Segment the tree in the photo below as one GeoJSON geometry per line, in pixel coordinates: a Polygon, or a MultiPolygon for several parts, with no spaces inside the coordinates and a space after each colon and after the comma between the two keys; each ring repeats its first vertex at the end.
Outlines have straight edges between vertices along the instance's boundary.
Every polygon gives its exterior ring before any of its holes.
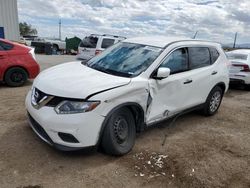
{"type": "Polygon", "coordinates": [[[37,30],[34,28],[32,28],[32,25],[25,23],[27,22],[22,22],[20,23],[19,24],[20,34],[21,36],[28,35],[35,35],[37,34],[37,30]]]}

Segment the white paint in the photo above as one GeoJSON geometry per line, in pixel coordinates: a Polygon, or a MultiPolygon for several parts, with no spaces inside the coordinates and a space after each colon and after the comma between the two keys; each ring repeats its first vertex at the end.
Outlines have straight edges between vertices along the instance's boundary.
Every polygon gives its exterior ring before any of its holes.
{"type": "MultiPolygon", "coordinates": [[[[72,62],[53,67],[41,73],[34,81],[33,86],[46,93],[57,96],[72,98],[81,98],[83,99],[92,94],[100,91],[115,87],[117,88],[93,95],[89,100],[97,100],[102,102],[92,111],[84,113],[64,115],[58,115],[52,107],[43,107],[38,110],[34,109],[31,104],[31,93],[29,92],[26,99],[26,108],[35,120],[43,127],[54,142],[64,145],[74,147],[79,147],[92,146],[96,144],[99,138],[102,124],[105,118],[110,111],[119,105],[130,102],[136,103],[141,106],[144,112],[145,116],[144,120],[147,125],[165,119],[166,115],[170,116],[188,108],[204,103],[209,93],[216,84],[221,82],[225,83],[227,92],[229,81],[227,66],[228,61],[219,44],[214,43],[194,40],[187,41],[180,39],[176,39],[177,43],[171,40],[167,41],[173,43],[165,49],[147,70],[136,77],[132,78],[125,78],[111,75],[97,71],[83,65],[79,62],[72,62]],[[179,47],[189,47],[192,46],[211,46],[218,49],[220,56],[214,64],[209,66],[180,73],[172,75],[162,80],[156,80],[150,77],[150,76],[165,58],[175,49],[179,47]],[[58,131],[72,134],[81,142],[76,144],[63,142],[57,135],[58,131]],[[149,92],[152,97],[152,103],[147,107],[149,92]],[[185,85],[182,83],[188,79],[192,79],[193,83],[185,85]],[[213,71],[218,71],[216,75],[211,75],[213,71]],[[167,109],[169,112],[165,113],[167,109]]],[[[155,37],[147,39],[134,39],[136,43],[140,42],[149,44],[155,37]]],[[[163,47],[166,43],[160,44],[158,39],[154,44],[158,44],[163,47]]],[[[133,38],[128,40],[133,43],[133,38]]]]}
{"type": "Polygon", "coordinates": [[[227,52],[228,56],[230,54],[238,54],[247,55],[247,59],[245,60],[234,59],[230,59],[231,61],[229,71],[229,75],[230,79],[238,80],[243,82],[245,84],[250,84],[250,72],[245,72],[241,71],[242,67],[237,66],[233,66],[234,64],[246,65],[250,68],[250,50],[248,49],[238,49],[240,50],[236,50],[229,52],[227,52]]]}

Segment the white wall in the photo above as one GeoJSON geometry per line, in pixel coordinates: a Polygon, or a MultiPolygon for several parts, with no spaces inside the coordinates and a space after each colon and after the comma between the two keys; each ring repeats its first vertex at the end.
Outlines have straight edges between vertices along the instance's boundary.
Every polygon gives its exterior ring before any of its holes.
{"type": "Polygon", "coordinates": [[[19,30],[18,13],[17,4],[17,0],[0,0],[0,27],[4,27],[4,30],[5,38],[11,40],[18,41],[20,36],[19,34],[19,30]]]}

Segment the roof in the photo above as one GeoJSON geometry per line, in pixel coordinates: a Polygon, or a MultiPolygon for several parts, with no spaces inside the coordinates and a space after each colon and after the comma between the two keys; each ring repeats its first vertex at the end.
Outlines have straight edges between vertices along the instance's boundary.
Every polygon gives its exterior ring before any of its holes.
{"type": "Polygon", "coordinates": [[[233,53],[242,54],[249,55],[250,53],[250,49],[237,49],[239,50],[235,50],[227,52],[228,53],[233,53]]]}
{"type": "Polygon", "coordinates": [[[171,43],[185,41],[193,41],[208,42],[213,44],[217,44],[218,46],[218,43],[202,40],[193,39],[189,38],[179,37],[169,37],[157,36],[154,36],[150,37],[142,37],[130,38],[123,41],[124,42],[136,43],[141,44],[153,46],[159,47],[163,48],[171,43]]]}

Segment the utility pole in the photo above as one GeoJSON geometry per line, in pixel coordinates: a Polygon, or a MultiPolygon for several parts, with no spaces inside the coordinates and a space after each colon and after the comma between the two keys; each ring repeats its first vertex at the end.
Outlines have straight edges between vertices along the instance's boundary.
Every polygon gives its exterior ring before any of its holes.
{"type": "Polygon", "coordinates": [[[193,39],[195,39],[198,33],[198,29],[195,33],[195,36],[194,34],[193,39]]]}
{"type": "Polygon", "coordinates": [[[233,47],[234,49],[236,47],[236,43],[238,34],[237,31],[235,34],[233,47]]]}
{"type": "Polygon", "coordinates": [[[59,40],[61,40],[61,19],[59,19],[59,40]]]}

